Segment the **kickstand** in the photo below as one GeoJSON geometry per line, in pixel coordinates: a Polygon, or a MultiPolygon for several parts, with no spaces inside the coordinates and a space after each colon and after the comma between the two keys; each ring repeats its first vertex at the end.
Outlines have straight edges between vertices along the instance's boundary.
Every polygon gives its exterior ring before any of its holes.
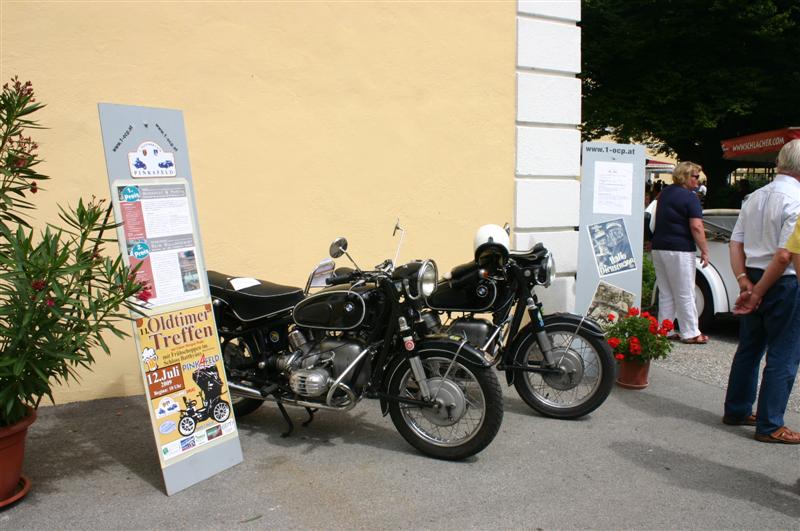
{"type": "Polygon", "coordinates": [[[292,421],[285,409],[285,408],[281,402],[277,402],[278,407],[284,419],[288,425],[288,431],[281,434],[281,438],[286,438],[290,436],[293,431],[294,426],[292,421]]]}
{"type": "Polygon", "coordinates": [[[308,420],[302,423],[302,426],[305,427],[309,425],[313,420],[314,419],[314,415],[318,410],[317,408],[313,408],[305,407],[306,410],[309,416],[308,420]]]}

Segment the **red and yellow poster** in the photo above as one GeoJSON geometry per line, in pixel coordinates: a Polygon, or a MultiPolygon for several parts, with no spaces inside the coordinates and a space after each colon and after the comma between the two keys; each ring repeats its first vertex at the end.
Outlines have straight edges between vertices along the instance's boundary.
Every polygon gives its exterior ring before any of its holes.
{"type": "Polygon", "coordinates": [[[224,440],[236,433],[236,429],[211,303],[136,319],[136,328],[141,348],[140,361],[162,467],[167,466],[170,459],[185,455],[215,440],[224,440]]]}

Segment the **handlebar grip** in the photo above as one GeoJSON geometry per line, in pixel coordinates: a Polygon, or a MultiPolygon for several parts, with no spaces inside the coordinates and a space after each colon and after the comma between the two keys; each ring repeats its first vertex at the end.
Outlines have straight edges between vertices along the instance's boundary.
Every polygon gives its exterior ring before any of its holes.
{"type": "Polygon", "coordinates": [[[346,275],[339,277],[333,277],[326,279],[326,284],[330,286],[344,284],[349,283],[352,279],[352,275],[346,275]]]}

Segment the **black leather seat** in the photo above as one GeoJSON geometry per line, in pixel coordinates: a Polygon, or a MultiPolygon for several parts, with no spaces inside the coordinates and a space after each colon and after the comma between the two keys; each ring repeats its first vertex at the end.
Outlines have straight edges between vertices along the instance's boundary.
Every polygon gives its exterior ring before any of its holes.
{"type": "Polygon", "coordinates": [[[243,321],[252,321],[287,310],[295,306],[304,297],[302,288],[280,285],[258,279],[259,284],[237,290],[231,285],[230,280],[238,277],[214,271],[207,271],[212,298],[219,299],[226,303],[238,318],[243,321]]]}

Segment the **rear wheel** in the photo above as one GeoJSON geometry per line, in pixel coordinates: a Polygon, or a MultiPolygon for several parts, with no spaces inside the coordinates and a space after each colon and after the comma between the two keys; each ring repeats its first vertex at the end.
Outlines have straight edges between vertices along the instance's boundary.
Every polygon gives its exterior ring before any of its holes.
{"type": "MultiPolygon", "coordinates": [[[[246,386],[252,386],[252,383],[231,378],[231,375],[237,372],[242,372],[247,368],[255,366],[255,361],[244,344],[235,339],[225,343],[223,355],[224,363],[227,374],[230,380],[246,386]]],[[[263,404],[262,400],[237,396],[231,393],[231,402],[235,416],[240,418],[255,411],[263,404]]]]}
{"type": "MultiPolygon", "coordinates": [[[[582,329],[576,332],[577,325],[569,323],[557,323],[546,326],[546,331],[553,347],[553,352],[559,374],[550,374],[516,370],[513,375],[514,385],[521,398],[532,408],[545,416],[562,419],[574,419],[590,413],[603,403],[611,391],[615,377],[615,363],[612,351],[604,338],[595,336],[582,329]]],[[[517,361],[538,367],[543,365],[544,358],[532,329],[528,328],[525,334],[514,349],[517,361]]]]}
{"type": "MultiPolygon", "coordinates": [[[[489,368],[477,368],[457,361],[452,362],[453,352],[426,352],[420,356],[427,379],[427,384],[434,402],[434,407],[422,407],[397,401],[390,401],[389,410],[393,423],[402,436],[413,446],[425,454],[441,459],[456,460],[471,456],[481,451],[493,440],[499,429],[503,417],[502,392],[495,373],[489,368]]],[[[420,388],[407,359],[403,359],[390,373],[389,394],[416,400],[423,400],[420,388]]]]}

